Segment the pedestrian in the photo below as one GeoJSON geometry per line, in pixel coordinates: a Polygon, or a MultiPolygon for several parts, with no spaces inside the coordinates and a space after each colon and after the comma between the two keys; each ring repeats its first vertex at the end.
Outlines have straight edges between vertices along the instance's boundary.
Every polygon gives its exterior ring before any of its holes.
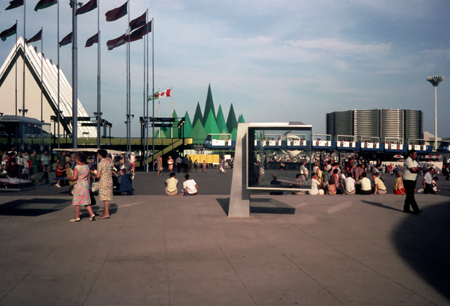
{"type": "Polygon", "coordinates": [[[405,160],[403,170],[403,181],[405,189],[406,195],[403,212],[410,213],[418,214],[422,212],[419,208],[415,200],[415,196],[414,195],[417,178],[417,173],[423,170],[416,161],[417,157],[417,153],[415,150],[411,150],[407,159],[405,160]],[[411,206],[412,212],[410,209],[411,206]]]}
{"type": "Polygon", "coordinates": [[[97,171],[96,178],[99,179],[99,187],[98,192],[100,200],[104,202],[104,209],[103,214],[98,219],[110,219],[109,205],[109,201],[111,201],[113,197],[113,189],[112,170],[110,161],[108,160],[107,151],[102,149],[98,150],[98,151],[98,160],[100,160],[97,166],[97,171]]]}
{"type": "Polygon", "coordinates": [[[197,158],[194,162],[194,167],[196,173],[198,169],[198,163],[197,158]]]}
{"type": "Polygon", "coordinates": [[[76,165],[73,172],[72,176],[68,177],[68,180],[77,182],[74,187],[72,205],[75,206],[75,218],[68,221],[77,222],[81,221],[80,216],[81,205],[85,206],[88,211],[90,215],[90,221],[95,221],[95,215],[92,210],[89,189],[90,182],[89,167],[86,163],[86,155],[79,151],[76,155],[76,165]]]}
{"type": "Polygon", "coordinates": [[[206,161],[204,160],[202,164],[203,165],[202,172],[203,174],[203,172],[206,173],[206,169],[207,165],[206,166],[206,161]]]}
{"type": "Polygon", "coordinates": [[[174,162],[171,156],[169,156],[168,159],[167,163],[168,165],[169,172],[172,173],[173,167],[174,162]]]}
{"type": "Polygon", "coordinates": [[[39,183],[42,183],[44,180],[46,184],[48,184],[50,183],[49,179],[50,165],[50,159],[48,155],[48,150],[44,151],[43,155],[41,155],[40,159],[42,167],[43,174],[41,178],[39,179],[39,183]]]}
{"type": "Polygon", "coordinates": [[[178,173],[180,173],[180,171],[182,168],[183,161],[182,160],[180,156],[178,156],[175,161],[175,165],[177,166],[178,173]]]}
{"type": "Polygon", "coordinates": [[[159,153],[158,156],[156,160],[155,159],[154,164],[156,164],[157,170],[157,175],[162,175],[163,168],[161,155],[159,153]]]}

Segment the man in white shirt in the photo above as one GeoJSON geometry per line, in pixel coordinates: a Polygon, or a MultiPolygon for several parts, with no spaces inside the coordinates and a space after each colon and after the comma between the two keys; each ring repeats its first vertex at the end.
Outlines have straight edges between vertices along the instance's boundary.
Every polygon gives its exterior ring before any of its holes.
{"type": "Polygon", "coordinates": [[[373,194],[378,194],[383,195],[387,193],[387,190],[385,185],[384,184],[384,183],[379,177],[377,173],[373,173],[372,175],[374,183],[374,190],[373,194]]]}
{"type": "Polygon", "coordinates": [[[415,200],[414,194],[416,183],[417,177],[417,173],[421,171],[422,169],[416,161],[417,157],[417,153],[414,149],[409,152],[409,157],[405,160],[403,170],[403,181],[405,189],[406,195],[404,206],[404,212],[409,213],[413,213],[417,214],[423,212],[419,208],[415,200]],[[413,210],[410,210],[410,205],[413,210]]]}
{"type": "Polygon", "coordinates": [[[424,193],[425,194],[436,194],[431,185],[432,183],[435,172],[435,170],[434,168],[430,168],[428,172],[425,175],[422,182],[423,183],[424,193]]]}
{"type": "Polygon", "coordinates": [[[198,187],[193,179],[190,179],[190,178],[189,174],[186,174],[185,177],[186,181],[184,182],[183,183],[184,195],[187,196],[187,195],[192,196],[197,194],[198,187]]]}
{"type": "Polygon", "coordinates": [[[361,176],[361,181],[360,179],[357,183],[360,187],[359,193],[362,194],[366,195],[370,195],[372,192],[371,183],[370,179],[368,179],[366,174],[364,171],[361,176]]]}
{"type": "Polygon", "coordinates": [[[350,195],[352,195],[356,193],[356,189],[355,186],[356,182],[353,177],[353,173],[351,172],[349,172],[349,176],[344,180],[344,190],[345,194],[350,195]]]}

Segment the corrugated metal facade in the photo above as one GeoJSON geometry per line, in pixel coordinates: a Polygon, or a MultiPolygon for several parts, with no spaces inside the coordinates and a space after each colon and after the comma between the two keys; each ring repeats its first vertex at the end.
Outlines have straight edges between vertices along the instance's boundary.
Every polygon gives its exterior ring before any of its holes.
{"type": "Polygon", "coordinates": [[[371,110],[353,110],[332,112],[326,114],[327,134],[335,135],[350,135],[367,137],[396,138],[421,139],[423,132],[423,118],[422,111],[418,110],[373,109],[371,110]]]}

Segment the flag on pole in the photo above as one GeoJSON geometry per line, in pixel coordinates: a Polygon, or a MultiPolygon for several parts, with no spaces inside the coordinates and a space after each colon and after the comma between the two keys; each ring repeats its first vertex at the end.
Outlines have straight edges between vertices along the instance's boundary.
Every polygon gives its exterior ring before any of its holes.
{"type": "Polygon", "coordinates": [[[76,14],[77,15],[83,14],[91,11],[97,8],[97,0],[90,0],[90,1],[81,7],[77,9],[76,14]]]}
{"type": "Polygon", "coordinates": [[[156,91],[152,97],[152,95],[148,97],[148,101],[152,100],[154,98],[159,98],[160,93],[159,92],[158,90],[157,93],[156,91]]]}
{"type": "Polygon", "coordinates": [[[144,13],[144,14],[137,18],[132,20],[129,24],[130,28],[130,32],[146,24],[146,14],[147,12],[144,13]]]}
{"type": "Polygon", "coordinates": [[[129,35],[127,37],[127,41],[129,41],[131,42],[139,40],[143,38],[143,36],[151,32],[151,20],[150,22],[141,27],[134,31],[129,35]]]}
{"type": "Polygon", "coordinates": [[[114,39],[107,41],[107,44],[108,50],[113,50],[115,48],[125,44],[126,34],[123,34],[123,35],[115,39],[114,39]]]}
{"type": "Polygon", "coordinates": [[[159,94],[159,97],[170,97],[171,95],[171,89],[167,89],[169,90],[164,91],[159,94]]]}
{"type": "Polygon", "coordinates": [[[39,41],[42,39],[42,28],[36,35],[31,38],[27,40],[26,39],[26,43],[29,43],[39,41]]]}
{"type": "Polygon", "coordinates": [[[5,41],[7,38],[8,37],[16,34],[17,28],[17,22],[15,25],[8,29],[0,33],[0,37],[2,41],[5,41]]]}
{"type": "Polygon", "coordinates": [[[105,15],[106,17],[106,21],[114,21],[119,19],[127,14],[128,0],[126,3],[121,6],[112,10],[108,11],[105,15]]]}
{"type": "Polygon", "coordinates": [[[12,0],[14,1],[10,1],[10,5],[4,10],[8,10],[16,8],[21,6],[24,5],[24,0],[12,0]]]}
{"type": "Polygon", "coordinates": [[[59,43],[59,47],[72,43],[72,32],[70,33],[62,39],[59,43]]]}
{"type": "Polygon", "coordinates": [[[34,9],[36,11],[38,11],[40,9],[44,9],[49,7],[55,4],[57,4],[57,0],[40,0],[36,5],[34,9]]]}
{"type": "Polygon", "coordinates": [[[86,47],[91,47],[94,43],[98,43],[99,39],[99,36],[97,32],[96,34],[89,38],[88,39],[86,42],[85,48],[86,47]]]}

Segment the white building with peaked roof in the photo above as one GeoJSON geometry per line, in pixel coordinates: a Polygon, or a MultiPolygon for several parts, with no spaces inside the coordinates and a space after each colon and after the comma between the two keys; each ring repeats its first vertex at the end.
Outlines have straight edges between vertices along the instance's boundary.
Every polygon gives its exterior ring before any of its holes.
{"type": "MultiPolygon", "coordinates": [[[[48,59],[42,57],[42,53],[36,51],[34,47],[30,44],[25,45],[22,37],[19,37],[16,43],[0,68],[0,113],[7,115],[22,115],[22,108],[27,110],[25,115],[52,124],[51,131],[57,131],[57,122],[51,122],[51,116],[56,116],[58,111],[58,67],[48,59]],[[25,62],[25,107],[23,107],[23,66],[25,62]],[[43,78],[43,84],[42,88],[43,97],[41,106],[41,81],[43,78]],[[26,52],[23,51],[26,45],[26,52]]],[[[72,126],[68,119],[72,117],[72,88],[61,69],[60,71],[60,101],[61,121],[60,132],[62,137],[64,128],[65,134],[72,134],[72,126]]],[[[84,121],[78,120],[78,136],[87,135],[94,138],[97,137],[97,130],[95,126],[80,126],[84,123],[91,123],[91,121],[84,121]]],[[[89,117],[89,115],[78,99],[78,117],[89,117]]]]}

